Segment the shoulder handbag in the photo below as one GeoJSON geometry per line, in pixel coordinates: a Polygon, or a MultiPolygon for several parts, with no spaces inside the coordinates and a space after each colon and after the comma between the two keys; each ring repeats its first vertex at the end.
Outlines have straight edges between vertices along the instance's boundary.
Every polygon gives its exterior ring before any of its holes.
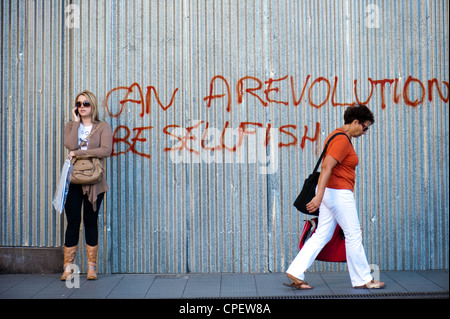
{"type": "Polygon", "coordinates": [[[306,208],[306,206],[314,197],[316,188],[320,174],[318,171],[319,166],[323,158],[328,146],[332,139],[338,135],[344,135],[348,137],[345,133],[336,133],[330,138],[325,146],[323,151],[318,161],[317,162],[313,172],[304,182],[302,189],[300,193],[295,200],[294,205],[300,212],[311,215],[318,216],[319,212],[319,209],[313,212],[309,212],[306,208]]]}
{"type": "MultiPolygon", "coordinates": [[[[334,262],[346,262],[345,238],[342,230],[338,224],[330,241],[325,245],[315,259],[319,261],[334,262]]],[[[305,243],[312,235],[315,231],[317,227],[318,222],[318,218],[317,217],[306,221],[302,232],[299,244],[299,249],[301,250],[305,243]]]]}
{"type": "MultiPolygon", "coordinates": [[[[74,157],[72,160],[72,169],[70,183],[74,184],[91,185],[99,183],[102,180],[104,171],[103,166],[99,158],[91,156],[83,156],[81,157],[74,157]]],[[[99,125],[88,135],[85,141],[82,141],[79,145],[77,149],[79,149],[87,144],[87,142],[90,138],[98,129],[99,125]]]]}

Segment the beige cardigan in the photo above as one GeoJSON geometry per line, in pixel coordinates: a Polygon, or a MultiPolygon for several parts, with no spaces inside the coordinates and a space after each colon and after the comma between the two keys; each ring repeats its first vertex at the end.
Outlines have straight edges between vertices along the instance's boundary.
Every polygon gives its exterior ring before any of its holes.
{"type": "MultiPolygon", "coordinates": [[[[87,150],[77,150],[79,145],[78,130],[81,122],[75,122],[71,121],[65,125],[64,144],[69,151],[74,151],[76,156],[83,156],[92,155],[102,160],[103,167],[105,167],[105,158],[110,156],[112,152],[112,131],[110,125],[106,122],[94,122],[92,130],[98,126],[100,128],[90,137],[87,150]]],[[[92,185],[82,185],[83,194],[88,194],[89,201],[91,202],[95,211],[97,210],[96,203],[98,194],[108,191],[108,186],[105,175],[99,183],[92,185]]]]}

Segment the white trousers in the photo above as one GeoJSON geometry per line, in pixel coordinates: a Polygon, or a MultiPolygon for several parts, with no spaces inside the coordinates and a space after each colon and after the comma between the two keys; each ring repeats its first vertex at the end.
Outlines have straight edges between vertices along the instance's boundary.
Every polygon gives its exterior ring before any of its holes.
{"type": "Polygon", "coordinates": [[[318,219],[318,225],[316,231],[302,248],[288,269],[287,273],[304,281],[304,272],[308,269],[322,249],[329,241],[332,237],[338,222],[344,233],[345,237],[345,241],[347,264],[352,285],[357,286],[363,285],[372,280],[371,270],[366,257],[362,243],[362,234],[356,207],[355,199],[352,191],[343,189],[336,189],[326,188],[320,208],[318,219]]]}

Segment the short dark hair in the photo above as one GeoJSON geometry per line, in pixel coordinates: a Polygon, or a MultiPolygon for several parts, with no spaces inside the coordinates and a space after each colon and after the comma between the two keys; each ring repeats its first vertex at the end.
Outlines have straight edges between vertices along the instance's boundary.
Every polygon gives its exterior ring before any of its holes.
{"type": "Polygon", "coordinates": [[[344,124],[351,124],[354,120],[358,120],[360,122],[370,121],[373,125],[374,121],[374,117],[373,114],[369,108],[365,105],[359,104],[357,105],[348,107],[345,111],[344,114],[344,124]]]}

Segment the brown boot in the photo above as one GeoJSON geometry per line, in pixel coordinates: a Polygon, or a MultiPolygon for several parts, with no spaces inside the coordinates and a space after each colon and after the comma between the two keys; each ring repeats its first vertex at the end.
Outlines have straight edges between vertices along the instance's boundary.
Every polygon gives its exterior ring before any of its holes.
{"type": "Polygon", "coordinates": [[[86,244],[87,257],[88,261],[87,264],[88,268],[87,273],[87,279],[90,280],[97,280],[97,261],[98,245],[94,246],[90,246],[86,244]]]}
{"type": "Polygon", "coordinates": [[[78,245],[71,247],[66,247],[64,244],[64,271],[62,276],[61,277],[62,282],[68,278],[71,279],[71,278],[73,271],[73,264],[78,247],[78,245]]]}

